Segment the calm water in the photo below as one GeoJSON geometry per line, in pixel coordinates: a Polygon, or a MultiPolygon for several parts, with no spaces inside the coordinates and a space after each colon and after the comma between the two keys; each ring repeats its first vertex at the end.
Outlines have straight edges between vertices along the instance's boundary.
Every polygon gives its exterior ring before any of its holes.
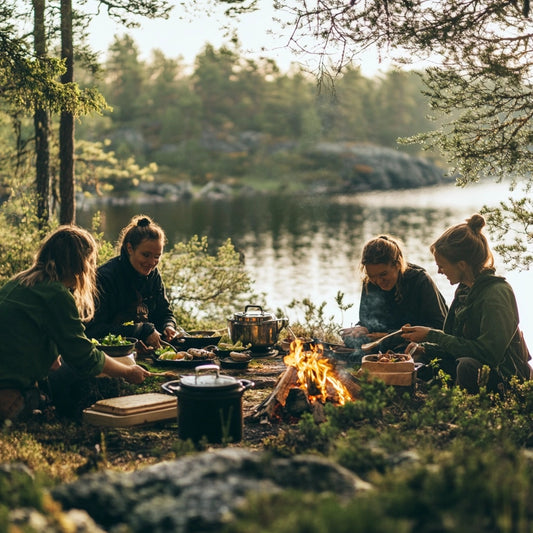
{"type": "MultiPolygon", "coordinates": [[[[450,304],[454,290],[444,276],[438,275],[428,246],[447,226],[460,222],[486,204],[494,205],[509,195],[505,186],[492,184],[470,186],[464,190],[451,185],[408,191],[366,193],[355,196],[321,197],[261,197],[223,201],[196,201],[148,205],[109,207],[101,208],[104,234],[108,240],[115,241],[120,230],[134,214],[143,213],[153,217],[166,231],[170,244],[188,239],[194,235],[207,236],[209,245],[213,250],[229,237],[237,248],[244,253],[246,265],[255,281],[255,291],[266,294],[266,310],[270,312],[282,309],[291,322],[299,319],[294,310],[287,309],[287,305],[294,299],[308,298],[317,304],[327,302],[326,311],[345,327],[356,321],[360,288],[358,265],[362,245],[369,239],[381,233],[393,234],[403,240],[407,259],[428,269],[450,304]],[[354,302],[354,307],[342,316],[334,300],[338,291],[345,292],[345,302],[354,302]]],[[[498,272],[507,276],[517,294],[522,324],[529,346],[533,348],[533,304],[530,300],[533,272],[507,272],[499,260],[498,272]]],[[[78,224],[89,227],[94,209],[79,209],[78,224]]]]}

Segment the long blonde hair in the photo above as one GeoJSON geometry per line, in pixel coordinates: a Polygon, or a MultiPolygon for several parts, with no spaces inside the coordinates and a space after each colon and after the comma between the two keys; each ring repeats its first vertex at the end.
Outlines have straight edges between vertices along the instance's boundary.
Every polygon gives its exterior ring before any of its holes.
{"type": "Polygon", "coordinates": [[[35,256],[32,266],[16,275],[14,279],[26,286],[33,286],[39,283],[50,281],[57,281],[63,283],[71,290],[82,320],[88,320],[94,316],[96,289],[96,268],[98,247],[92,235],[85,229],[72,225],[65,225],[58,228],[44,240],[35,256]]]}

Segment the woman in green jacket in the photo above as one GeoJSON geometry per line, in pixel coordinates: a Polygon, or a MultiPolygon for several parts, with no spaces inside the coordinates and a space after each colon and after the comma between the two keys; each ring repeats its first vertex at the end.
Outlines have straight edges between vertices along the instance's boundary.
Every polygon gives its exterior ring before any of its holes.
{"type": "Polygon", "coordinates": [[[116,361],[96,348],[85,334],[82,321],[91,318],[94,312],[95,277],[97,253],[97,245],[90,233],[75,226],[62,226],[52,233],[42,244],[31,267],[17,275],[0,289],[0,323],[4,332],[0,346],[0,420],[22,418],[38,406],[40,394],[36,384],[47,376],[50,370],[59,368],[62,359],[81,375],[92,376],[103,374],[114,377],[121,377],[132,383],[140,384],[149,373],[138,365],[128,366],[116,361]]]}
{"type": "Polygon", "coordinates": [[[465,222],[449,228],[430,246],[440,273],[444,274],[452,285],[459,284],[442,330],[421,326],[406,326],[402,328],[402,337],[412,343],[420,343],[415,352],[415,359],[426,363],[438,358],[441,368],[451,375],[457,385],[472,393],[478,393],[480,384],[486,385],[489,390],[499,390],[513,375],[523,380],[529,379],[531,370],[528,361],[530,357],[519,327],[519,316],[514,292],[505,279],[495,275],[493,255],[482,230],[486,222],[481,215],[475,214],[465,222]],[[484,365],[490,369],[489,375],[482,379],[484,365]]]}

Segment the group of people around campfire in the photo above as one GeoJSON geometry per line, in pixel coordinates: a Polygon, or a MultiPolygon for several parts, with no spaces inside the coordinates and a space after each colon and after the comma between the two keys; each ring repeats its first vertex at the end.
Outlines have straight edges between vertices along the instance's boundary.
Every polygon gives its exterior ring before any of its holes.
{"type": "MultiPolygon", "coordinates": [[[[141,384],[150,373],[140,365],[125,365],[100,351],[90,339],[112,334],[138,338],[141,348],[159,348],[162,340],[172,341],[185,333],[176,323],[157,267],[166,241],[164,230],[149,217],[139,214],[121,232],[118,243],[119,254],[97,268],[98,247],[89,231],[76,226],[61,226],[44,240],[30,268],[17,274],[0,289],[0,322],[5,331],[0,349],[0,420],[24,419],[38,409],[43,398],[43,384],[58,412],[70,416],[80,415],[84,406],[75,399],[87,401],[83,385],[99,376],[124,379],[132,384],[141,384]]],[[[341,331],[345,345],[356,348],[370,340],[394,331],[399,331],[389,347],[411,353],[416,361],[436,364],[452,377],[456,385],[474,394],[483,386],[498,392],[514,376],[521,380],[530,379],[529,353],[520,330],[517,305],[512,288],[504,278],[495,274],[493,254],[482,231],[486,220],[475,213],[466,222],[450,227],[429,247],[438,268],[457,289],[449,308],[430,275],[422,268],[406,261],[399,241],[388,235],[381,235],[364,245],[361,261],[363,284],[357,325],[341,331]]]]}

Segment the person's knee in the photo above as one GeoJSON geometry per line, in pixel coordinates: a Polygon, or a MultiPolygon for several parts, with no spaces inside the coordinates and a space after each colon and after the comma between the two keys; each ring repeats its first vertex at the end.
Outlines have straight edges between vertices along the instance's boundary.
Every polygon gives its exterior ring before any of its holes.
{"type": "Polygon", "coordinates": [[[457,359],[456,378],[456,385],[466,390],[468,393],[475,394],[479,393],[479,375],[483,365],[475,359],[467,357],[457,359]]]}
{"type": "Polygon", "coordinates": [[[0,392],[0,420],[15,420],[22,414],[25,408],[24,396],[19,390],[13,389],[2,389],[0,392]]]}

